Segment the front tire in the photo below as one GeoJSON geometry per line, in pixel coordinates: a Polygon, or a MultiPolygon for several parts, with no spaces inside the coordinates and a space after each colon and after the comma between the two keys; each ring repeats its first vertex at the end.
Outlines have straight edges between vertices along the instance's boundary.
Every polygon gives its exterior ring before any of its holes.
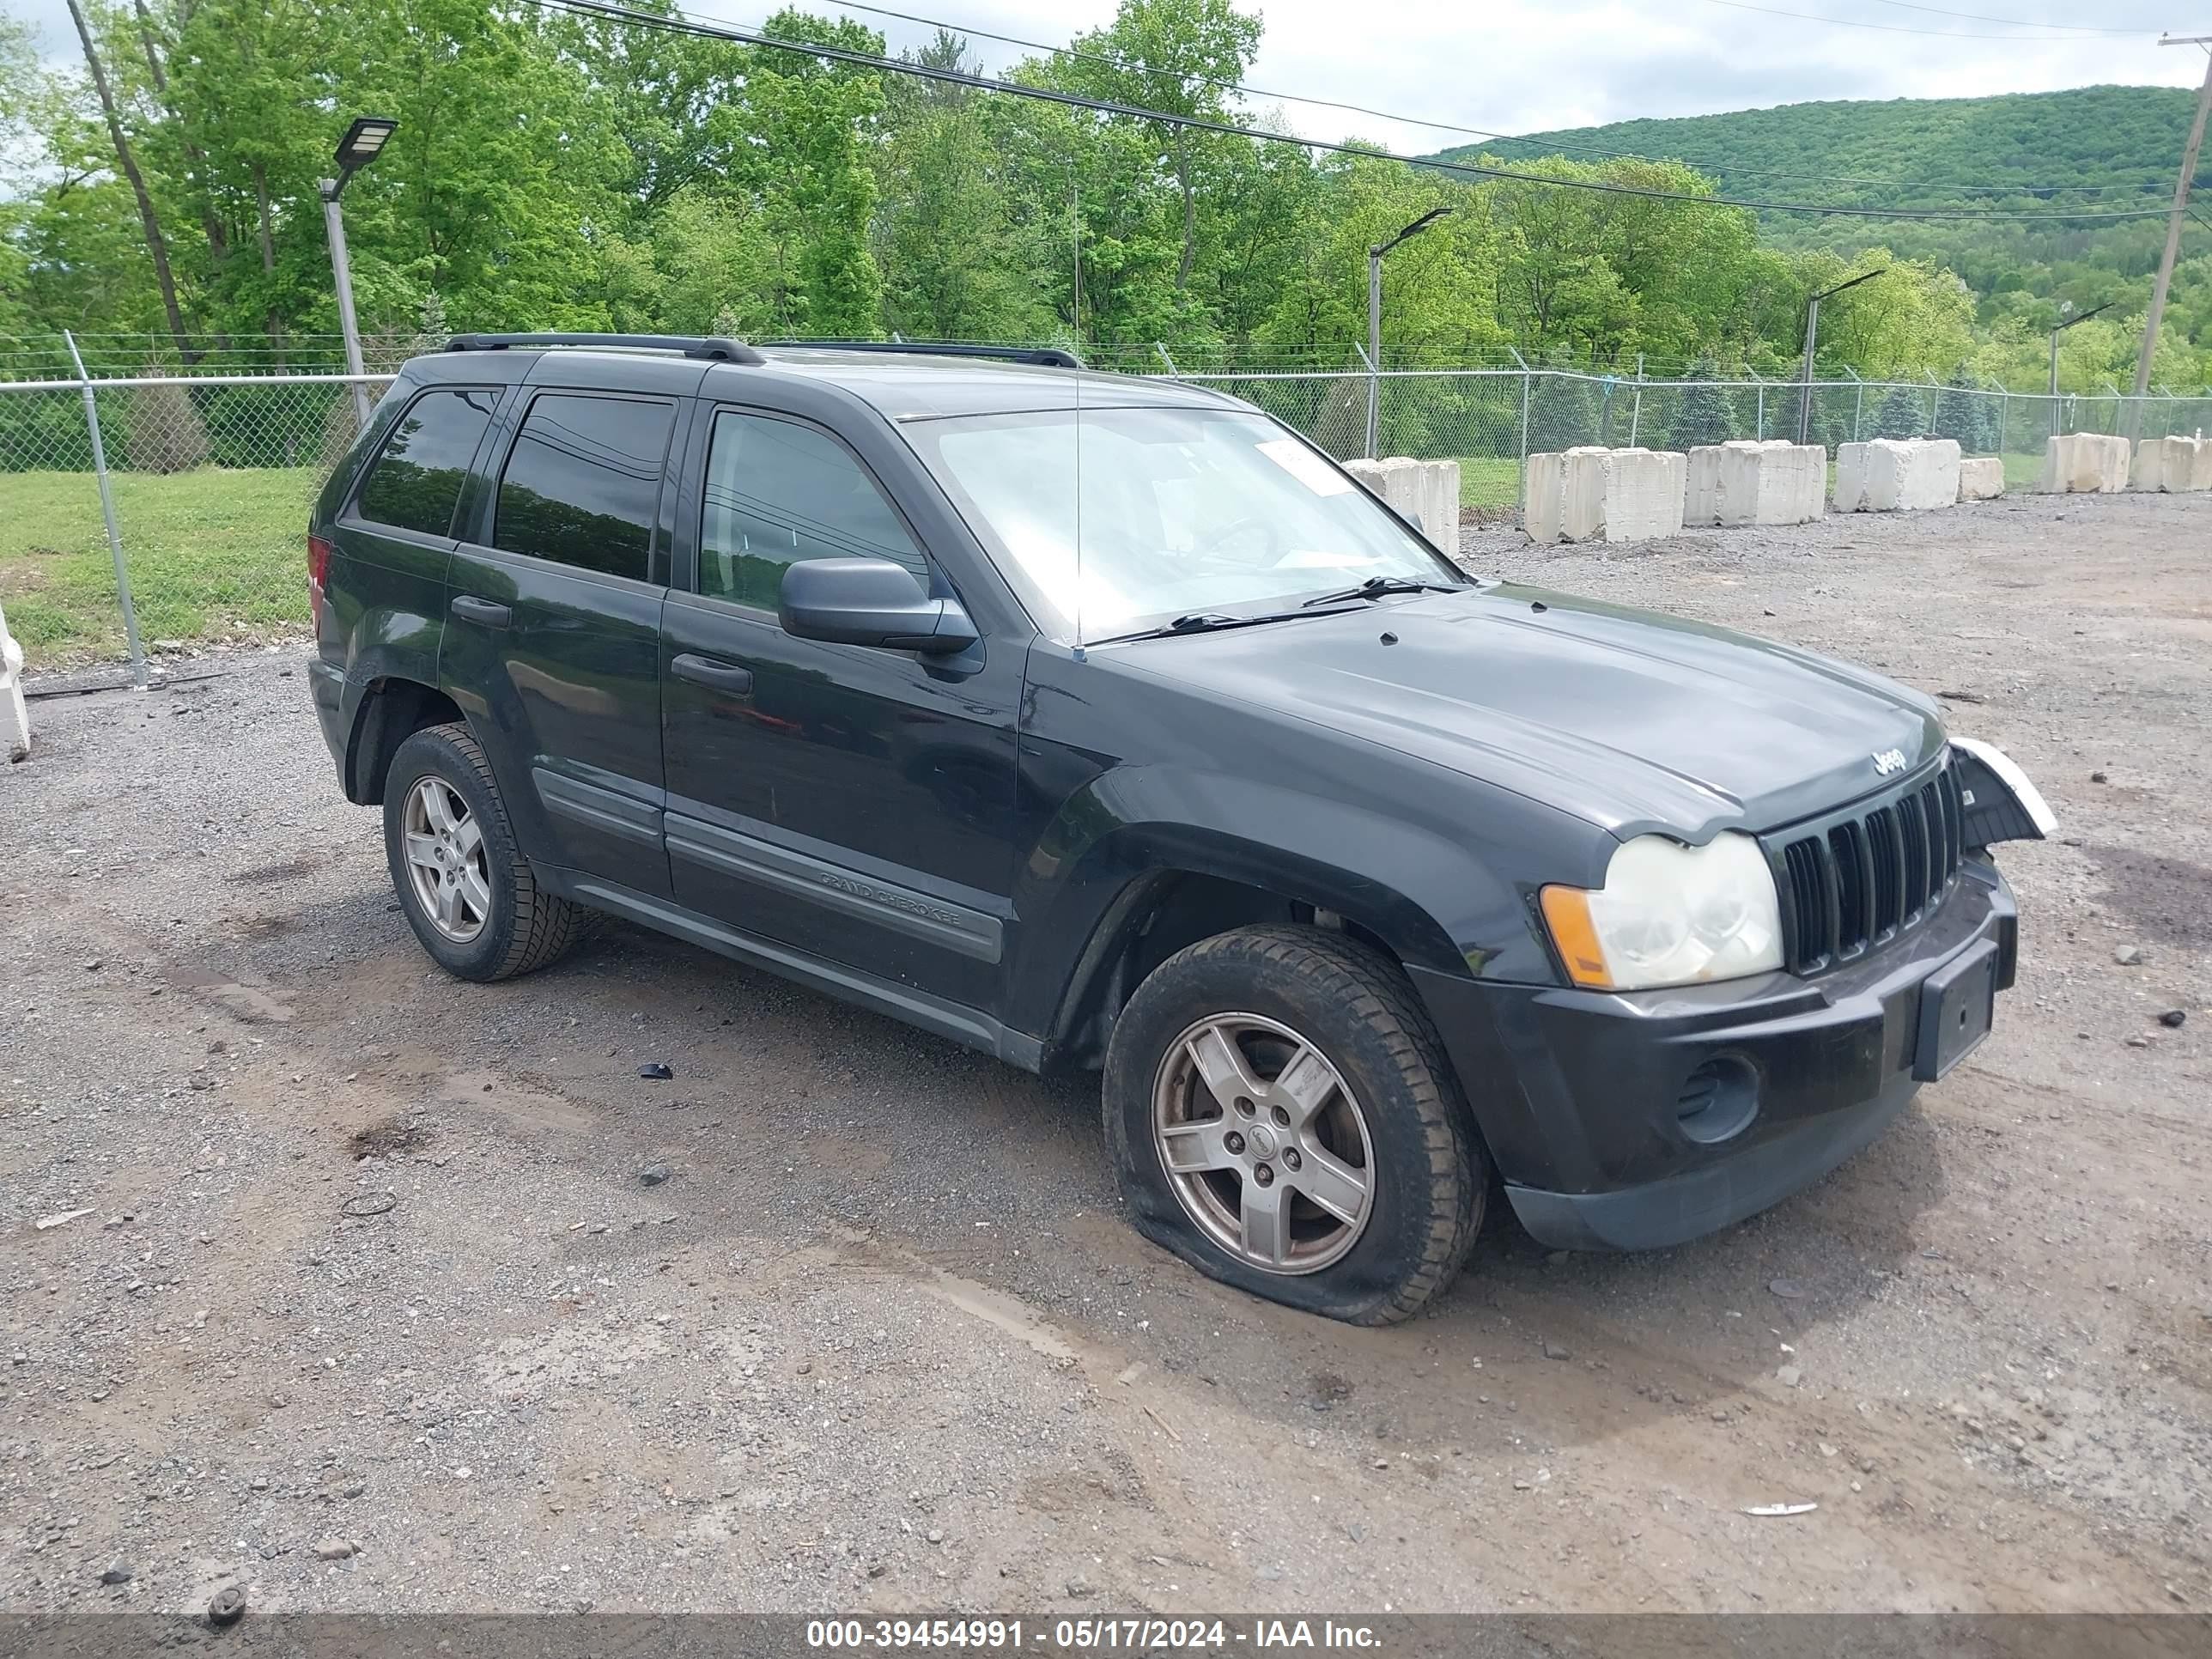
{"type": "Polygon", "coordinates": [[[404,913],[423,948],[448,974],[483,983],[535,970],[556,960],[582,936],[592,915],[588,909],[543,891],[518,847],[483,751],[465,726],[448,724],[417,730],[401,743],[390,766],[384,793],[384,823],[389,871],[404,913]]]}
{"type": "Polygon", "coordinates": [[[1385,1324],[1408,1317],[1447,1286],[1464,1262],[1480,1224],[1490,1186],[1489,1167],[1432,1027],[1406,978],[1385,956],[1340,934],[1315,928],[1279,927],[1235,931],[1195,944],[1164,963],[1139,988],[1115,1025],[1108,1051],[1102,1098],[1108,1150],[1138,1231],[1212,1277],[1284,1304],[1358,1324],[1385,1324]]]}

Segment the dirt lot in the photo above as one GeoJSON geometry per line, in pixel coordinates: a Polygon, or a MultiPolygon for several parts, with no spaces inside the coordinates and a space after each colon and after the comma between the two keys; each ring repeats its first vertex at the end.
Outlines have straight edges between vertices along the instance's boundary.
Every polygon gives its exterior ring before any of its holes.
{"type": "Polygon", "coordinates": [[[1539,551],[1507,530],[1468,532],[1473,567],[1740,625],[1869,661],[1951,700],[1956,726],[2004,744],[2051,794],[2065,839],[2006,852],[2026,917],[2023,974],[1990,1042],[1875,1146],[1817,1188],[1714,1240],[1652,1256],[1552,1258],[1506,1223],[1433,1315],[1391,1331],[1352,1331],[1217,1289],[1127,1231],[1103,1175],[1094,1088],[1040,1082],[673,943],[621,928],[540,977],[481,988],[432,972],[393,908],[373,816],[340,801],[290,653],[169,690],[41,702],[38,755],[0,777],[0,1610],[195,1607],[234,1582],[262,1609],[700,1608],[2203,1609],[2212,1599],[2204,1521],[2212,1466],[2212,499],[2117,496],[1685,538],[1640,550],[1539,551]],[[1792,1519],[1741,1513],[1777,1500],[1819,1504],[1792,1519]]]}

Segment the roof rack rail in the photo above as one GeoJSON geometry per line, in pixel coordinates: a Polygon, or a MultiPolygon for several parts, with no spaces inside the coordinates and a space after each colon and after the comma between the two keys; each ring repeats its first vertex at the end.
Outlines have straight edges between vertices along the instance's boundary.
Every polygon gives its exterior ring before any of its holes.
{"type": "Polygon", "coordinates": [[[550,333],[467,334],[453,337],[444,349],[448,351],[497,350],[511,348],[567,347],[679,351],[686,357],[750,365],[762,365],[766,360],[751,346],[724,337],[664,335],[553,332],[550,333]]]}
{"type": "Polygon", "coordinates": [[[1030,347],[936,342],[884,342],[849,339],[789,339],[761,343],[768,347],[797,349],[817,349],[975,358],[1009,362],[1035,366],[1082,369],[1088,367],[1074,351],[1060,347],[1030,347]]]}

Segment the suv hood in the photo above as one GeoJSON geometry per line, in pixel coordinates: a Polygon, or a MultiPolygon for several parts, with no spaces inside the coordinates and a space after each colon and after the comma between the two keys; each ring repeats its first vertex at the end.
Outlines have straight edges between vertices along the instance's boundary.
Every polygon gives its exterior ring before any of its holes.
{"type": "Polygon", "coordinates": [[[1946,738],[1933,702],[1872,672],[1728,629],[1511,584],[1380,603],[1358,611],[1145,641],[1126,649],[1125,664],[1218,696],[1273,708],[1505,787],[1596,823],[1621,837],[1659,830],[1697,844],[1729,827],[1763,831],[1840,805],[1884,786],[1940,754],[1946,738]],[[1875,760],[1893,750],[1905,762],[1883,773],[1875,760]]]}

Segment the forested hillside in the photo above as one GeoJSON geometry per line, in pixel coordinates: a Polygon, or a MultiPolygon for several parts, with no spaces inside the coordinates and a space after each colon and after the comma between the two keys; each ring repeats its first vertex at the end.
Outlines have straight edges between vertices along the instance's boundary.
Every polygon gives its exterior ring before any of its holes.
{"type": "MultiPolygon", "coordinates": [[[[2049,326],[2054,305],[2066,301],[2085,310],[2117,299],[2116,316],[2146,304],[2194,99],[2180,88],[2101,86],[2047,93],[1966,99],[1809,103],[1681,118],[1632,120],[1444,151],[1447,158],[1524,158],[1557,154],[1588,160],[1617,152],[1686,161],[1731,198],[1849,206],[1991,213],[2097,212],[2152,206],[2157,216],[2106,222],[1988,218],[1920,220],[1761,214],[1759,240],[1775,248],[1850,252],[1872,241],[1956,271],[1975,293],[1984,335],[2049,326]]],[[[2201,200],[2186,225],[2169,328],[2212,346],[2212,204],[2201,200]]]]}
{"type": "MultiPolygon", "coordinates": [[[[351,115],[395,116],[398,132],[343,198],[364,326],[402,341],[456,328],[553,328],[1065,341],[1152,360],[1156,341],[1183,358],[1349,362],[1364,331],[1365,248],[1433,207],[1450,215],[1390,256],[1382,331],[1393,362],[1510,361],[1509,353],[1613,368],[1794,365],[1807,294],[1860,270],[1888,270],[1824,308],[1822,362],[1875,376],[1969,374],[2033,386],[2057,303],[2123,303],[2067,337],[2066,383],[2085,392],[2130,374],[2158,225],[2071,228],[2051,222],[1791,222],[1702,200],[1717,191],[1802,200],[1886,199],[1905,185],[1834,184],[1834,178],[1913,178],[1917,191],[1999,181],[2006,193],[1961,200],[2040,214],[2103,196],[2019,194],[2014,185],[2091,181],[2154,198],[2186,112],[2179,94],[2126,89],[1956,104],[1833,104],[1613,129],[1512,145],[1514,178],[1482,178],[981,90],[817,55],[807,45],[880,54],[879,34],[789,9],[765,27],[793,51],[574,12],[551,0],[78,0],[85,21],[76,66],[40,66],[22,29],[0,16],[0,373],[52,372],[63,327],[89,337],[102,365],[329,362],[335,310],[316,180],[351,115]]],[[[1261,20],[1224,0],[1124,0],[1114,22],[1010,71],[1030,86],[1164,114],[1280,130],[1279,112],[1236,93],[1261,41],[1261,20]]],[[[2212,235],[2197,233],[2156,378],[2177,386],[2212,381],[2212,235]]],[[[943,35],[915,62],[972,68],[967,43],[943,35]]]]}

